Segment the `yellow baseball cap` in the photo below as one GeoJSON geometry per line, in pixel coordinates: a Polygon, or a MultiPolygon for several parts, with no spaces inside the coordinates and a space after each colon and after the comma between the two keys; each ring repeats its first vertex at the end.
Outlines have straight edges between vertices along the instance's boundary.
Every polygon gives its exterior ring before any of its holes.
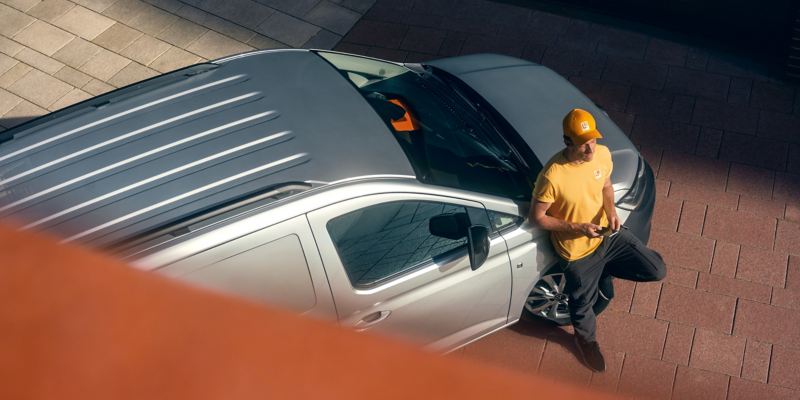
{"type": "Polygon", "coordinates": [[[563,129],[564,135],[570,138],[575,145],[580,145],[592,139],[597,139],[603,137],[596,127],[596,122],[593,116],[586,110],[576,108],[571,110],[563,119],[563,129]]]}

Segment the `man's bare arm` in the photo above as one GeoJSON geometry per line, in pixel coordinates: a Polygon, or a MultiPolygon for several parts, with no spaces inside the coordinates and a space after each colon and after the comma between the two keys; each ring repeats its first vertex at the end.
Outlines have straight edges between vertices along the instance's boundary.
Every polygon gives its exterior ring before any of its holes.
{"type": "Polygon", "coordinates": [[[531,207],[529,219],[545,230],[554,231],[570,232],[585,235],[589,237],[598,237],[597,231],[600,227],[597,225],[589,223],[573,223],[547,215],[546,212],[552,203],[539,202],[534,199],[531,207]]]}
{"type": "Polygon", "coordinates": [[[610,227],[615,231],[619,230],[621,224],[617,215],[615,206],[614,201],[614,192],[613,187],[611,183],[610,178],[607,178],[605,182],[602,190],[603,198],[603,207],[606,215],[609,221],[610,227]]]}

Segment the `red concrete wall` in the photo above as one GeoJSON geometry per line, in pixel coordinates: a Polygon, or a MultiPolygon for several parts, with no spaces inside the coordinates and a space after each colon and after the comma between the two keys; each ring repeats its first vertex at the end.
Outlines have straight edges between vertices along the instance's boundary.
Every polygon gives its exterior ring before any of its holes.
{"type": "Polygon", "coordinates": [[[0,399],[157,399],[324,398],[329,399],[486,398],[612,398],[541,379],[535,379],[451,357],[440,357],[384,338],[352,332],[327,323],[301,318],[284,312],[190,288],[157,275],[135,270],[107,257],[76,247],[58,245],[48,237],[0,227],[0,399]]]}

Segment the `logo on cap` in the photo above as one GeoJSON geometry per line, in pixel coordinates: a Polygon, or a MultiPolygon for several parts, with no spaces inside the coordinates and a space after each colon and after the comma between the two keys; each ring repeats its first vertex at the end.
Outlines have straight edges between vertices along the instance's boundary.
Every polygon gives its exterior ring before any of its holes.
{"type": "Polygon", "coordinates": [[[589,123],[586,121],[581,121],[580,123],[582,131],[586,132],[587,131],[590,129],[589,123]]]}

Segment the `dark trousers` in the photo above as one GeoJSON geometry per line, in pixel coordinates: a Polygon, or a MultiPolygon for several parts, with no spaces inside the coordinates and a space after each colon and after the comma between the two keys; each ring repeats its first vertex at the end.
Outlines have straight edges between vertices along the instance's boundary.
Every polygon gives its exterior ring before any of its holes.
{"type": "Polygon", "coordinates": [[[603,288],[603,294],[609,297],[613,296],[613,288],[609,294],[607,288],[611,288],[610,280],[614,277],[639,282],[658,281],[666,277],[666,269],[662,256],[655,251],[646,247],[640,240],[627,229],[623,227],[616,235],[604,238],[602,244],[590,255],[575,261],[562,260],[561,266],[566,278],[565,292],[569,297],[569,306],[572,322],[576,335],[585,341],[595,341],[596,317],[592,308],[598,297],[598,284],[603,288]]]}

